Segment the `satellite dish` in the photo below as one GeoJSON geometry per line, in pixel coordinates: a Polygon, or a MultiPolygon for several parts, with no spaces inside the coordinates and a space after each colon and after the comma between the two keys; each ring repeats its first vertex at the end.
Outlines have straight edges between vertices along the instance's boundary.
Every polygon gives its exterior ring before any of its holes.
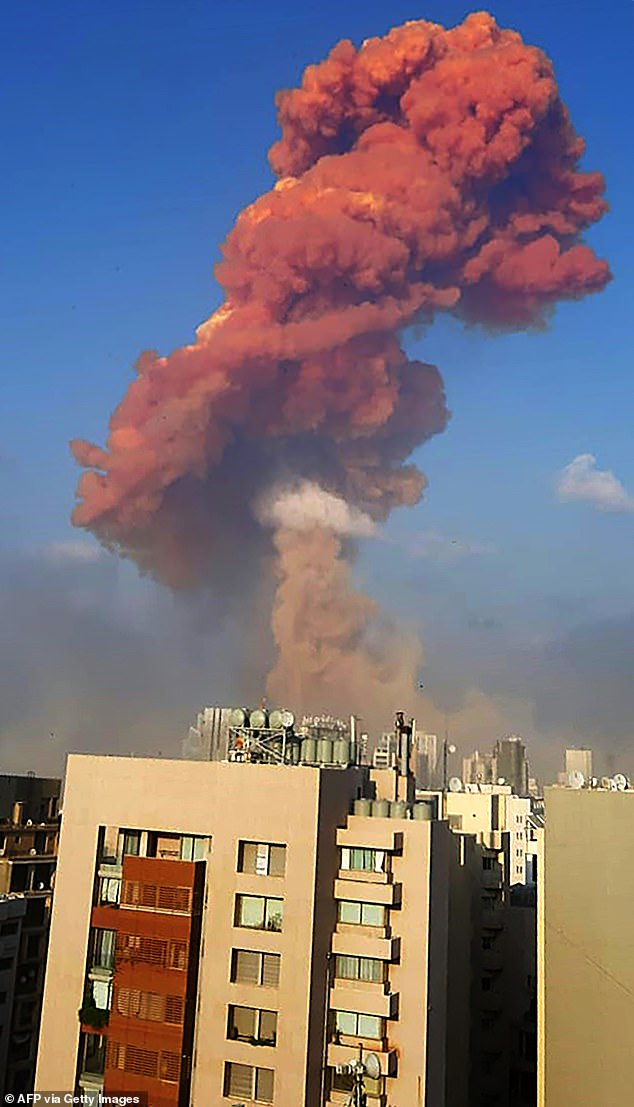
{"type": "Polygon", "coordinates": [[[381,1065],[379,1057],[374,1053],[370,1053],[365,1056],[363,1060],[365,1071],[368,1077],[373,1080],[379,1079],[381,1075],[381,1065]]]}
{"type": "Polygon", "coordinates": [[[599,781],[597,777],[592,777],[590,783],[591,788],[594,789],[598,788],[599,784],[599,781]]]}
{"type": "Polygon", "coordinates": [[[291,711],[287,710],[283,710],[281,713],[281,723],[284,728],[289,729],[294,725],[295,720],[295,716],[291,711]]]}
{"type": "Polygon", "coordinates": [[[627,779],[624,775],[619,773],[615,775],[614,780],[615,785],[617,790],[622,791],[626,790],[628,785],[627,779]]]}
{"type": "Polygon", "coordinates": [[[612,792],[618,790],[618,787],[615,779],[610,777],[609,782],[609,788],[612,792]]]}
{"type": "Polygon", "coordinates": [[[456,793],[463,791],[463,785],[461,779],[457,777],[451,777],[448,783],[448,787],[451,792],[456,793]]]}
{"type": "Polygon", "coordinates": [[[248,725],[249,719],[249,715],[247,709],[241,708],[231,709],[229,720],[229,725],[233,727],[243,727],[248,725]]]}
{"type": "Polygon", "coordinates": [[[280,709],[275,709],[270,713],[269,720],[269,724],[271,729],[278,730],[283,727],[282,717],[284,713],[280,709]]]}
{"type": "Polygon", "coordinates": [[[504,777],[499,777],[497,780],[497,784],[500,786],[505,785],[506,781],[504,777]]]}
{"type": "Polygon", "coordinates": [[[455,745],[451,744],[447,746],[447,750],[448,754],[455,754],[456,752],[457,747],[455,745]]]}
{"type": "Polygon", "coordinates": [[[267,713],[262,709],[257,709],[252,711],[250,717],[250,727],[257,729],[262,729],[267,727],[267,713]]]}
{"type": "Polygon", "coordinates": [[[568,774],[568,786],[572,789],[578,790],[584,787],[585,783],[585,778],[583,773],[577,769],[573,769],[568,774]]]}

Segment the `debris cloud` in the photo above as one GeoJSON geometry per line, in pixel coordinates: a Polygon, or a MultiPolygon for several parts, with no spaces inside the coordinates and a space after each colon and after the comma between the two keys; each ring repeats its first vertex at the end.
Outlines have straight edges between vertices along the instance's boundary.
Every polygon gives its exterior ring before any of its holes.
{"type": "MultiPolygon", "coordinates": [[[[281,137],[269,153],[277,184],[240,214],[224,245],[216,274],[226,301],[197,331],[195,341],[165,357],[148,351],[139,358],[136,377],[112,417],[105,449],[77,439],[71,449],[83,469],[73,521],[173,587],[205,587],[240,594],[240,580],[275,556],[280,587],[273,617],[278,644],[294,668],[347,671],[325,660],[329,648],[339,660],[365,645],[373,611],[370,601],[349,591],[346,562],[353,548],[324,505],[323,495],[340,500],[349,516],[380,524],[394,507],[418,502],[426,480],[409,459],[416,447],[445,428],[448,414],[438,369],[408,358],[398,340],[405,327],[430,323],[438,311],[493,328],[540,326],[555,302],[600,290],[609,279],[609,268],[579,238],[606,211],[601,175],[578,169],[584,146],[561,103],[549,58],[482,12],[450,31],[426,21],[413,21],[357,48],[345,40],[322,63],[306,69],[301,86],[277,97],[281,137]],[[312,518],[314,530],[298,530],[280,517],[273,538],[252,507],[271,498],[271,488],[321,489],[323,511],[312,518]],[[306,588],[312,565],[320,579],[312,612],[306,588]]],[[[273,683],[282,685],[279,665],[273,683]]]]}

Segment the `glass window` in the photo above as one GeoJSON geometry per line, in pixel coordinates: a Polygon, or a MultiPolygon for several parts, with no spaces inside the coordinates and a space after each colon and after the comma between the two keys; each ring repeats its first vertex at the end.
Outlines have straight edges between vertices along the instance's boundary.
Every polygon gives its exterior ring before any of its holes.
{"type": "Polygon", "coordinates": [[[103,968],[112,969],[114,965],[114,960],[116,937],[116,931],[107,929],[95,929],[94,934],[94,943],[93,966],[103,968]]]}
{"type": "Polygon", "coordinates": [[[335,977],[343,979],[359,980],[376,983],[382,983],[384,976],[384,963],[379,959],[342,955],[337,955],[335,963],[335,977]]]}
{"type": "Polygon", "coordinates": [[[256,1069],[255,1098],[257,1102],[273,1103],[274,1085],[274,1071],[267,1069],[262,1068],[256,1069]]]}
{"type": "Polygon", "coordinates": [[[225,1067],[224,1096],[266,1103],[273,1103],[274,1087],[274,1074],[273,1070],[262,1068],[257,1068],[247,1065],[226,1062],[225,1067]]]}
{"type": "Polygon", "coordinates": [[[382,850],[377,850],[363,847],[353,847],[351,848],[343,848],[341,866],[343,870],[374,872],[383,872],[386,868],[386,852],[382,850]]]}
{"type": "Polygon", "coordinates": [[[237,895],[237,925],[251,928],[281,931],[283,920],[283,899],[269,898],[245,895],[237,895]]]}
{"type": "Polygon", "coordinates": [[[336,1028],[341,1034],[354,1035],[357,1033],[357,1017],[355,1013],[340,1011],[336,1011],[336,1028]]]}
{"type": "Polygon", "coordinates": [[[335,1011],[335,1028],[338,1033],[348,1036],[355,1036],[377,1040],[383,1038],[384,1022],[382,1017],[353,1012],[335,1011]]]}
{"type": "Polygon", "coordinates": [[[279,987],[281,956],[276,954],[266,953],[262,955],[262,977],[261,982],[263,986],[270,987],[279,987]]]}
{"type": "Polygon", "coordinates": [[[265,901],[264,897],[246,896],[238,896],[238,925],[246,927],[258,928],[262,929],[264,925],[264,917],[265,901]]]}
{"type": "Polygon", "coordinates": [[[281,959],[280,955],[248,950],[241,950],[233,949],[231,977],[232,982],[239,982],[268,987],[275,987],[279,986],[280,963],[281,959]]]}
{"type": "Polygon", "coordinates": [[[358,1026],[357,1031],[360,1036],[370,1038],[377,1039],[381,1037],[381,1027],[382,1021],[380,1017],[372,1015],[363,1014],[359,1014],[358,1019],[358,1026]]]}
{"type": "Polygon", "coordinates": [[[111,984],[108,982],[92,981],[92,993],[95,1005],[99,1010],[110,1010],[110,1004],[111,984]]]}
{"type": "Polygon", "coordinates": [[[344,923],[359,924],[361,920],[361,904],[353,901],[339,901],[339,920],[344,923]]]}
{"type": "Polygon", "coordinates": [[[138,856],[140,852],[140,848],[141,832],[137,830],[127,830],[123,832],[123,856],[129,855],[138,856]]]}
{"type": "Polygon", "coordinates": [[[361,921],[362,925],[381,927],[385,924],[385,907],[380,904],[375,904],[363,903],[361,906],[361,921]]]}
{"type": "Polygon", "coordinates": [[[241,842],[239,846],[238,871],[258,875],[266,875],[283,877],[285,873],[286,846],[266,843],[241,842]]]}
{"type": "Polygon", "coordinates": [[[378,927],[384,926],[386,919],[386,908],[380,904],[361,903],[353,901],[339,901],[339,909],[338,916],[340,922],[378,927]]]}

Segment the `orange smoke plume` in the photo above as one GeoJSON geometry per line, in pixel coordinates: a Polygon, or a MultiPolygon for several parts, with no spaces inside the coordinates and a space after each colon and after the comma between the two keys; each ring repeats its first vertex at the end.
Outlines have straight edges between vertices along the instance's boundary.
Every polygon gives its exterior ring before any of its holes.
{"type": "Polygon", "coordinates": [[[442,380],[434,367],[408,360],[397,339],[403,329],[443,311],[483,325],[522,327],[539,322],[555,301],[602,289],[610,270],[578,237],[606,211],[601,175],[577,170],[584,144],[571,127],[546,56],[480,13],[450,31],[428,22],[411,22],[361,46],[341,41],[322,64],[306,69],[301,88],[279,94],[278,107],[282,136],[270,152],[278,184],[241,213],[226,241],[216,273],[225,294],[225,305],[198,329],[195,342],[164,357],[145,352],[138,361],[136,378],[112,418],[105,450],[80,440],[71,443],[75,459],[84,467],[72,520],[173,586],[236,580],[254,554],[270,552],[271,542],[254,515],[253,503],[273,485],[292,479],[313,481],[378,522],[396,505],[416,503],[424,486],[424,476],[407,460],[414,448],[446,425],[442,380]]]}

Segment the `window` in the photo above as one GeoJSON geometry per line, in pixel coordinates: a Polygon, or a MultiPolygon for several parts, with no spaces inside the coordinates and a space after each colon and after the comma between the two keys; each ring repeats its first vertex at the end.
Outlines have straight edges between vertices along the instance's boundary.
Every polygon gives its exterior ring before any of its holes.
{"type": "Polygon", "coordinates": [[[246,1041],[256,1045],[262,1045],[275,1046],[277,1039],[277,1012],[231,1005],[229,1008],[227,1034],[228,1039],[246,1041]]]}
{"type": "Polygon", "coordinates": [[[101,877],[99,883],[98,897],[100,905],[118,905],[120,901],[121,889],[121,879],[117,877],[101,877]]]}
{"type": "Polygon", "coordinates": [[[378,1016],[346,1011],[335,1011],[335,1028],[336,1032],[343,1035],[377,1040],[384,1038],[384,1019],[378,1016]]]}
{"type": "Polygon", "coordinates": [[[25,946],[24,955],[24,959],[28,960],[39,959],[40,953],[40,948],[41,940],[39,935],[28,935],[25,946]]]}
{"type": "Polygon", "coordinates": [[[90,985],[90,989],[95,1006],[100,1010],[110,1010],[111,996],[111,983],[102,981],[92,981],[90,985]]]}
{"type": "Polygon", "coordinates": [[[100,1075],[104,1074],[105,1066],[106,1038],[102,1035],[92,1034],[89,1033],[84,1036],[84,1049],[82,1067],[82,1072],[89,1074],[100,1075]]]}
{"type": "Polygon", "coordinates": [[[266,843],[255,843],[242,840],[239,844],[238,865],[238,871],[251,874],[281,877],[285,876],[286,856],[286,846],[266,843]]]}
{"type": "Polygon", "coordinates": [[[237,895],[236,900],[236,925],[243,927],[276,931],[282,931],[283,913],[283,900],[278,898],[271,898],[247,895],[237,895]]]}
{"type": "Polygon", "coordinates": [[[255,951],[234,949],[232,953],[231,982],[247,983],[267,987],[278,987],[279,981],[281,959],[280,955],[255,951]]]}
{"type": "Polygon", "coordinates": [[[342,870],[373,872],[386,872],[386,852],[382,850],[378,850],[367,848],[342,848],[341,855],[341,866],[342,870]]]}
{"type": "Polygon", "coordinates": [[[17,933],[19,924],[18,924],[17,920],[13,920],[3,923],[0,927],[0,936],[4,937],[16,934],[17,933]]]}
{"type": "Polygon", "coordinates": [[[366,981],[376,983],[382,983],[385,976],[385,963],[379,959],[363,957],[342,955],[336,955],[335,962],[335,977],[339,979],[366,981]]]}
{"type": "Polygon", "coordinates": [[[379,927],[386,925],[386,910],[383,905],[357,902],[353,901],[339,901],[338,917],[340,922],[379,927]]]}
{"type": "Polygon", "coordinates": [[[93,956],[92,967],[101,968],[112,969],[114,965],[114,961],[116,937],[116,931],[107,929],[95,929],[93,932],[93,956]]]}
{"type": "Polygon", "coordinates": [[[6,990],[4,991],[0,991],[0,1005],[2,1005],[6,1002],[7,998],[7,992],[6,990]]]}
{"type": "Polygon", "coordinates": [[[266,1068],[257,1068],[252,1066],[226,1062],[225,1067],[224,1092],[225,1097],[240,1097],[245,1100],[267,1103],[273,1103],[274,1087],[274,1071],[266,1068]]]}
{"type": "Polygon", "coordinates": [[[482,937],[481,944],[483,950],[488,950],[492,949],[495,943],[495,936],[490,935],[486,935],[482,937]]]}
{"type": "Polygon", "coordinates": [[[209,846],[209,839],[204,837],[186,836],[182,836],[180,844],[180,856],[181,860],[195,861],[204,859],[207,853],[209,846]]]}
{"type": "Polygon", "coordinates": [[[487,992],[492,990],[493,984],[493,978],[490,976],[486,976],[482,978],[481,983],[482,991],[487,992]]]}
{"type": "Polygon", "coordinates": [[[485,871],[490,871],[494,869],[495,861],[494,857],[489,857],[485,856],[482,860],[482,866],[485,871]]]}
{"type": "Polygon", "coordinates": [[[140,853],[140,848],[141,832],[137,830],[125,830],[123,833],[123,856],[129,855],[138,856],[140,853]]]}
{"type": "Polygon", "coordinates": [[[13,964],[13,958],[10,957],[0,958],[0,972],[8,971],[12,968],[13,964]]]}

